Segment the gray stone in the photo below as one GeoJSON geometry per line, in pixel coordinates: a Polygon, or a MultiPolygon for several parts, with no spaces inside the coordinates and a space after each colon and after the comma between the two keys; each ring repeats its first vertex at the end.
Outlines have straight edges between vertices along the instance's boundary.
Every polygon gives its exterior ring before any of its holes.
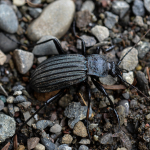
{"type": "MultiPolygon", "coordinates": [[[[128,54],[127,56],[126,54],[126,56],[122,61],[120,65],[121,68],[124,69],[128,70],[129,71],[134,70],[138,63],[138,53],[137,49],[133,48],[128,54]]],[[[133,47],[127,47],[129,48],[125,48],[122,52],[121,54],[121,58],[125,55],[127,51],[131,49],[133,47]]]]}
{"type": "Polygon", "coordinates": [[[42,9],[40,8],[33,8],[29,7],[29,13],[33,18],[37,18],[42,12],[42,9]]]}
{"type": "Polygon", "coordinates": [[[38,65],[39,64],[48,58],[45,56],[42,57],[38,57],[37,60],[38,65]]]}
{"type": "MultiPolygon", "coordinates": [[[[0,33],[0,49],[5,53],[7,53],[14,50],[18,47],[18,44],[14,42],[8,38],[1,32],[0,33]]],[[[7,34],[10,38],[18,42],[18,41],[15,36],[16,35],[7,34]]]]}
{"type": "MultiPolygon", "coordinates": [[[[82,35],[80,38],[84,40],[85,44],[86,47],[90,47],[96,44],[96,39],[94,37],[85,35],[82,35]]],[[[82,49],[82,44],[80,39],[77,39],[77,47],[78,49],[82,49]]]]}
{"type": "Polygon", "coordinates": [[[147,11],[150,13],[150,0],[144,0],[144,5],[147,11]]]}
{"type": "Polygon", "coordinates": [[[150,43],[148,42],[142,41],[144,42],[141,41],[136,48],[138,51],[138,57],[141,59],[145,57],[146,53],[148,53],[150,50],[150,43]]]}
{"type": "Polygon", "coordinates": [[[66,144],[64,144],[60,145],[57,149],[58,150],[71,150],[73,149],[66,144]]]}
{"type": "Polygon", "coordinates": [[[129,4],[124,1],[113,1],[112,6],[112,12],[118,15],[119,15],[120,18],[123,18],[125,14],[126,14],[130,7],[129,4]]]}
{"type": "Polygon", "coordinates": [[[62,128],[59,124],[56,124],[50,128],[50,132],[54,133],[58,133],[61,132],[62,128]]]}
{"type": "MultiPolygon", "coordinates": [[[[23,113],[23,114],[25,121],[32,116],[30,115],[29,111],[27,111],[23,113]]],[[[26,123],[30,126],[31,128],[31,126],[34,122],[34,119],[32,118],[26,123]]]]}
{"type": "Polygon", "coordinates": [[[134,38],[133,37],[132,42],[134,42],[136,44],[140,39],[140,37],[136,34],[134,38]]]}
{"type": "Polygon", "coordinates": [[[0,18],[0,29],[1,29],[9,33],[13,33],[17,32],[18,26],[18,21],[15,13],[11,7],[7,5],[3,4],[1,4],[0,7],[0,15],[1,13],[0,18]]]}
{"type": "Polygon", "coordinates": [[[83,145],[81,145],[78,150],[89,150],[89,148],[87,146],[83,145]]]}
{"type": "Polygon", "coordinates": [[[25,51],[18,49],[13,52],[13,56],[15,60],[18,71],[22,74],[23,74],[27,73],[32,66],[33,64],[34,55],[30,52],[25,51]]]}
{"type": "Polygon", "coordinates": [[[106,11],[105,13],[106,17],[104,21],[105,26],[109,28],[110,29],[112,29],[114,26],[118,21],[119,17],[118,16],[113,14],[113,13],[106,11]]]}
{"type": "Polygon", "coordinates": [[[138,105],[138,104],[137,100],[134,100],[134,99],[130,101],[130,108],[134,108],[133,109],[137,107],[138,105]]]}
{"type": "Polygon", "coordinates": [[[89,130],[91,130],[99,126],[97,125],[99,124],[95,124],[93,123],[89,125],[89,130]]]}
{"type": "Polygon", "coordinates": [[[91,29],[92,34],[94,34],[101,43],[104,39],[105,39],[109,37],[109,31],[106,27],[99,25],[97,25],[91,29]]]}
{"type": "Polygon", "coordinates": [[[122,96],[126,99],[128,100],[130,97],[129,92],[125,92],[127,93],[123,93],[122,96]]]}
{"type": "Polygon", "coordinates": [[[134,20],[135,23],[141,27],[145,26],[144,25],[143,18],[140,16],[136,16],[134,20]]]}
{"type": "Polygon", "coordinates": [[[95,10],[95,5],[93,1],[91,0],[87,0],[82,4],[81,11],[88,10],[89,12],[93,12],[94,8],[95,10]]]}
{"type": "MultiPolygon", "coordinates": [[[[48,55],[59,54],[59,53],[53,41],[48,41],[50,42],[46,42],[46,43],[35,46],[32,52],[34,55],[40,55],[38,56],[48,55]]],[[[55,38],[55,37],[49,35],[47,36],[43,36],[37,43],[43,42],[50,39],[55,38]]],[[[57,38],[55,39],[59,41],[57,38]]]]}
{"type": "Polygon", "coordinates": [[[15,112],[14,109],[13,104],[8,104],[8,111],[10,116],[13,117],[14,117],[15,112]]]}
{"type": "Polygon", "coordinates": [[[6,139],[13,136],[15,134],[16,124],[15,120],[12,118],[4,114],[0,114],[0,143],[5,141],[5,139],[6,139]]]}
{"type": "Polygon", "coordinates": [[[3,110],[4,106],[4,103],[1,99],[0,101],[0,111],[3,110]]]}
{"type": "Polygon", "coordinates": [[[79,143],[85,145],[91,144],[89,143],[92,142],[88,139],[81,139],[79,143]]]}
{"type": "Polygon", "coordinates": [[[21,85],[16,85],[18,86],[14,86],[12,89],[13,92],[17,91],[21,91],[25,89],[26,88],[21,85]]]}
{"type": "Polygon", "coordinates": [[[36,129],[43,130],[47,127],[49,127],[53,126],[53,125],[52,121],[46,120],[41,120],[37,122],[36,125],[36,129]]]}
{"type": "Polygon", "coordinates": [[[7,92],[5,90],[1,84],[0,87],[0,93],[6,96],[8,96],[7,92]]]}
{"type": "Polygon", "coordinates": [[[72,129],[73,129],[75,125],[80,119],[79,117],[74,119],[69,119],[68,122],[68,126],[72,129]]]}
{"type": "Polygon", "coordinates": [[[132,10],[134,14],[134,15],[139,16],[144,16],[145,14],[144,4],[143,1],[139,0],[135,0],[133,6],[132,5],[132,10]]]}
{"type": "Polygon", "coordinates": [[[119,100],[119,105],[121,105],[125,107],[125,115],[128,116],[129,112],[129,104],[128,100],[121,100],[120,102],[119,100]]]}
{"type": "Polygon", "coordinates": [[[13,102],[15,98],[13,96],[9,96],[7,99],[7,103],[13,103],[13,102]]]}
{"type": "Polygon", "coordinates": [[[41,138],[41,143],[45,146],[46,150],[55,150],[55,144],[50,141],[50,140],[45,138],[41,138]]]}
{"type": "Polygon", "coordinates": [[[122,75],[124,80],[131,84],[133,83],[134,79],[133,71],[129,71],[131,72],[123,73],[123,75],[122,75]]]}
{"type": "Polygon", "coordinates": [[[100,142],[100,143],[105,145],[106,144],[112,144],[113,142],[113,140],[112,133],[108,133],[106,134],[105,134],[101,137],[100,142]]]}
{"type": "Polygon", "coordinates": [[[22,102],[18,104],[17,104],[20,108],[21,106],[25,109],[29,108],[31,106],[31,102],[22,102]]]}
{"type": "Polygon", "coordinates": [[[110,75],[105,76],[107,77],[103,77],[99,78],[100,82],[105,85],[114,85],[117,81],[117,77],[115,77],[115,78],[110,75]]]}
{"type": "Polygon", "coordinates": [[[116,107],[117,112],[119,116],[120,121],[120,125],[123,125],[126,114],[125,116],[125,107],[121,105],[120,105],[116,107]]]}
{"type": "Polygon", "coordinates": [[[34,21],[30,24],[27,30],[28,36],[31,40],[36,41],[40,39],[42,37],[46,35],[51,35],[55,37],[60,38],[67,32],[72,22],[74,16],[75,10],[75,5],[73,1],[71,0],[59,0],[50,4],[45,8],[40,16],[34,21]],[[49,14],[51,15],[48,15],[49,14]]]}
{"type": "Polygon", "coordinates": [[[22,91],[15,91],[13,94],[13,95],[18,96],[18,95],[22,95],[22,91]]]}
{"type": "Polygon", "coordinates": [[[25,97],[21,95],[18,95],[13,101],[13,103],[19,103],[26,102],[27,101],[25,97]]]}

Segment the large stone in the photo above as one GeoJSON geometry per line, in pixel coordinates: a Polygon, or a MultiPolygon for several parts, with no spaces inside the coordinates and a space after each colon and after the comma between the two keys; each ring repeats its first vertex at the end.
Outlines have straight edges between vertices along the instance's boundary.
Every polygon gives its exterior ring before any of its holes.
{"type": "Polygon", "coordinates": [[[0,7],[0,29],[1,29],[9,33],[13,33],[17,32],[18,26],[18,21],[15,13],[11,7],[7,5],[3,4],[1,4],[0,7]]]}
{"type": "Polygon", "coordinates": [[[144,0],[144,5],[147,11],[150,13],[150,0],[144,0]]]}
{"type": "Polygon", "coordinates": [[[42,36],[49,35],[56,36],[54,37],[60,38],[67,32],[72,22],[75,10],[75,6],[73,1],[71,0],[59,0],[50,4],[45,8],[40,16],[35,21],[31,23],[27,30],[28,36],[31,40],[35,41],[39,40],[42,36]]]}

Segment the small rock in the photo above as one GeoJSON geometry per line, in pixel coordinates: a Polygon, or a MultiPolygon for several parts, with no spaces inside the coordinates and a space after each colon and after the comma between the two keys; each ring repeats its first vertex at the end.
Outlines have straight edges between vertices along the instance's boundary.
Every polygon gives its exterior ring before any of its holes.
{"type": "Polygon", "coordinates": [[[150,43],[149,42],[141,41],[136,48],[138,51],[138,57],[141,59],[145,57],[146,53],[148,53],[150,50],[150,43]]]}
{"type": "Polygon", "coordinates": [[[124,1],[113,1],[112,6],[112,11],[116,14],[120,16],[120,18],[123,18],[129,9],[130,7],[128,3],[124,1]]]}
{"type": "Polygon", "coordinates": [[[127,150],[127,149],[123,147],[121,148],[117,148],[117,150],[127,150]]]}
{"type": "Polygon", "coordinates": [[[78,150],[89,150],[89,148],[87,146],[83,145],[81,145],[78,150]]]}
{"type": "Polygon", "coordinates": [[[70,94],[66,94],[66,95],[62,97],[59,101],[59,105],[64,108],[66,108],[73,99],[72,95],[70,94]]]}
{"type": "Polygon", "coordinates": [[[120,102],[119,100],[119,105],[121,105],[125,107],[125,115],[128,116],[129,112],[129,104],[128,100],[121,100],[120,102]]]}
{"type": "MultiPolygon", "coordinates": [[[[110,100],[111,98],[112,103],[114,103],[114,96],[113,95],[109,95],[110,100]]],[[[105,97],[105,100],[107,105],[111,105],[107,97],[105,97]]]]}
{"type": "Polygon", "coordinates": [[[89,130],[93,130],[94,128],[98,127],[98,124],[95,124],[93,123],[89,125],[89,130]]]}
{"type": "Polygon", "coordinates": [[[33,18],[37,18],[42,12],[42,9],[40,8],[33,8],[29,7],[29,13],[33,18]]]}
{"type": "Polygon", "coordinates": [[[23,94],[22,93],[22,91],[15,91],[13,95],[16,95],[14,96],[18,95],[17,96],[23,94]]]}
{"type": "Polygon", "coordinates": [[[23,145],[19,145],[17,149],[18,150],[25,150],[25,146],[23,145]]]}
{"type": "Polygon", "coordinates": [[[138,104],[137,100],[134,100],[134,99],[130,101],[130,108],[135,108],[139,105],[138,104]]]}
{"type": "Polygon", "coordinates": [[[7,58],[5,54],[0,50],[0,65],[3,65],[5,63],[6,59],[7,58]]]}
{"type": "Polygon", "coordinates": [[[19,112],[19,107],[15,106],[14,107],[14,112],[19,112]]]}
{"type": "Polygon", "coordinates": [[[73,149],[66,144],[63,144],[59,146],[57,150],[71,150],[73,149]]]}
{"type": "MultiPolygon", "coordinates": [[[[53,41],[48,41],[50,42],[46,42],[46,43],[35,46],[32,52],[34,55],[43,56],[44,55],[48,55],[59,54],[59,53],[53,41]]],[[[37,43],[37,44],[53,38],[55,38],[60,43],[58,39],[52,36],[48,35],[49,36],[43,36],[37,43]]]]}
{"type": "Polygon", "coordinates": [[[50,128],[50,132],[55,133],[61,132],[62,128],[59,124],[56,124],[50,128]]]}
{"type": "Polygon", "coordinates": [[[87,0],[82,4],[81,11],[88,10],[89,12],[93,12],[94,8],[95,10],[95,5],[93,1],[89,0],[87,0]]]}
{"type": "Polygon", "coordinates": [[[13,41],[19,42],[18,41],[15,36],[16,35],[7,34],[10,38],[14,40],[15,41],[10,40],[9,38],[4,35],[4,33],[0,32],[0,49],[5,53],[7,53],[14,50],[18,47],[18,44],[13,41]]]}
{"type": "Polygon", "coordinates": [[[39,64],[46,60],[48,58],[45,56],[41,57],[38,57],[37,60],[37,64],[39,64]]]}
{"type": "Polygon", "coordinates": [[[72,22],[74,16],[75,10],[75,6],[73,1],[69,0],[59,0],[50,4],[45,8],[40,16],[35,21],[30,24],[27,30],[28,36],[31,40],[36,41],[40,39],[42,37],[46,35],[51,35],[55,37],[60,38],[67,32],[72,22]],[[48,15],[46,14],[50,14],[50,16],[48,15]]]}
{"type": "Polygon", "coordinates": [[[50,140],[45,138],[41,138],[41,143],[45,146],[46,150],[55,150],[55,144],[50,141],[50,140]]]}
{"type": "Polygon", "coordinates": [[[1,29],[9,33],[13,33],[17,32],[18,26],[18,20],[15,13],[11,7],[7,5],[3,4],[1,4],[0,7],[0,15],[1,13],[0,18],[0,29],[1,29]]]}
{"type": "Polygon", "coordinates": [[[145,12],[144,5],[143,1],[139,0],[135,0],[133,6],[132,5],[132,10],[134,14],[134,15],[139,16],[144,16],[145,12]]]}
{"type": "Polygon", "coordinates": [[[4,103],[1,99],[0,101],[0,111],[3,110],[4,106],[4,103]]]}
{"type": "Polygon", "coordinates": [[[129,92],[125,92],[127,93],[123,93],[122,96],[126,99],[128,100],[130,97],[129,92]]]}
{"type": "Polygon", "coordinates": [[[148,114],[147,116],[146,114],[146,119],[149,120],[150,118],[150,114],[148,114]]]}
{"type": "Polygon", "coordinates": [[[113,142],[113,140],[112,133],[108,133],[106,134],[105,134],[101,137],[100,142],[100,143],[105,145],[106,144],[112,144],[113,142]]]}
{"type": "Polygon", "coordinates": [[[97,38],[99,41],[100,42],[101,42],[105,39],[109,37],[109,31],[106,27],[98,25],[97,25],[91,29],[92,34],[94,34],[97,38]]]}
{"type": "Polygon", "coordinates": [[[13,136],[15,134],[16,124],[15,120],[12,118],[4,114],[0,114],[0,143],[5,141],[5,139],[6,139],[13,136]]]}
{"type": "Polygon", "coordinates": [[[133,71],[131,71],[127,73],[123,73],[123,75],[122,75],[124,80],[131,84],[133,83],[134,79],[133,71]]]}
{"type": "Polygon", "coordinates": [[[84,28],[82,29],[86,28],[87,24],[88,26],[91,21],[92,17],[91,18],[91,13],[89,11],[85,10],[86,11],[78,11],[76,14],[76,24],[79,29],[80,29],[84,28]]]}
{"type": "Polygon", "coordinates": [[[147,11],[150,13],[150,0],[144,0],[144,5],[147,11]]]}
{"type": "Polygon", "coordinates": [[[26,5],[24,4],[26,3],[25,0],[13,0],[13,5],[20,6],[26,5]]]}
{"type": "Polygon", "coordinates": [[[145,132],[143,136],[143,140],[147,142],[150,142],[150,128],[148,128],[145,132]]]}
{"type": "Polygon", "coordinates": [[[43,144],[38,143],[34,149],[35,150],[45,150],[45,146],[41,145],[43,144]]]}
{"type": "Polygon", "coordinates": [[[10,116],[13,117],[14,117],[15,114],[13,104],[8,104],[8,111],[10,116]]]}
{"type": "Polygon", "coordinates": [[[99,78],[100,82],[105,85],[114,85],[117,81],[117,77],[115,77],[115,78],[110,75],[105,76],[107,77],[103,77],[99,78]]]}
{"type": "Polygon", "coordinates": [[[65,134],[62,138],[62,143],[67,144],[71,144],[73,140],[73,137],[69,134],[65,134]]]}
{"type": "Polygon", "coordinates": [[[27,144],[28,150],[35,148],[38,143],[39,143],[40,139],[38,137],[35,137],[31,138],[27,140],[27,144]]]}
{"type": "MultiPolygon", "coordinates": [[[[86,47],[90,47],[95,45],[96,43],[96,41],[94,37],[85,35],[82,35],[80,38],[84,40],[85,44],[86,47]]],[[[82,49],[82,44],[80,39],[77,39],[77,47],[78,49],[82,49]]]]}
{"type": "Polygon", "coordinates": [[[47,127],[49,126],[49,127],[53,126],[53,123],[51,121],[47,120],[41,120],[37,122],[36,125],[36,129],[43,130],[47,127]]]}
{"type": "Polygon", "coordinates": [[[0,95],[0,100],[2,100],[5,104],[6,100],[6,97],[2,95],[0,95]]]}
{"type": "Polygon", "coordinates": [[[117,106],[116,109],[119,116],[120,121],[120,125],[122,125],[124,123],[125,115],[125,107],[121,105],[119,106],[117,106]]]}
{"type": "Polygon", "coordinates": [[[7,103],[13,103],[14,99],[14,97],[13,96],[9,96],[7,99],[7,103]]]}
{"type": "MultiPolygon", "coordinates": [[[[120,65],[121,68],[124,69],[128,70],[129,71],[134,70],[138,63],[138,56],[137,58],[138,53],[137,49],[133,48],[128,54],[127,56],[126,54],[126,56],[122,61],[120,65]]],[[[125,55],[127,51],[131,49],[133,47],[127,47],[129,48],[125,48],[122,52],[121,54],[121,58],[125,55]]]]}
{"type": "MultiPolygon", "coordinates": [[[[32,116],[30,115],[29,111],[27,111],[23,113],[24,119],[25,121],[30,117],[32,116]]],[[[30,126],[34,123],[34,119],[32,118],[26,123],[30,126]]]]}
{"type": "Polygon", "coordinates": [[[93,137],[94,141],[98,141],[99,137],[100,136],[94,135],[93,137]]]}
{"type": "Polygon", "coordinates": [[[73,133],[78,136],[85,137],[88,135],[87,132],[85,125],[83,124],[84,123],[80,121],[74,126],[73,133]]]}
{"type": "Polygon", "coordinates": [[[106,17],[104,21],[105,26],[109,28],[110,29],[112,29],[117,22],[118,22],[119,18],[118,16],[113,14],[113,13],[106,11],[106,13],[105,11],[106,17]]]}
{"type": "Polygon", "coordinates": [[[27,101],[25,97],[21,95],[17,96],[13,101],[13,103],[17,103],[26,102],[27,101]]]}
{"type": "Polygon", "coordinates": [[[91,143],[89,139],[81,139],[79,143],[80,144],[87,145],[91,143]]]}
{"type": "Polygon", "coordinates": [[[8,96],[7,92],[6,91],[3,87],[4,86],[0,85],[0,93],[6,96],[8,96]]]}
{"type": "Polygon", "coordinates": [[[21,85],[16,85],[18,86],[14,86],[12,89],[13,92],[17,91],[21,91],[25,89],[26,88],[21,85]]]}
{"type": "Polygon", "coordinates": [[[13,56],[15,60],[18,71],[22,74],[23,74],[27,73],[32,66],[33,64],[34,55],[30,52],[24,51],[20,49],[18,49],[13,52],[13,56]]]}
{"type": "Polygon", "coordinates": [[[76,123],[80,121],[80,118],[76,118],[74,119],[69,119],[68,122],[68,126],[72,129],[73,129],[76,123]]]}
{"type": "Polygon", "coordinates": [[[136,24],[140,26],[140,27],[144,26],[143,18],[140,16],[136,16],[135,20],[134,20],[136,24]]]}

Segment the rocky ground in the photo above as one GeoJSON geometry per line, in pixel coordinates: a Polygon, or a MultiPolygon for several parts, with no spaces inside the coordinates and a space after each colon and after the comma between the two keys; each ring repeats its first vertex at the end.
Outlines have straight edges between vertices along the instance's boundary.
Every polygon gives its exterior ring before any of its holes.
{"type": "Polygon", "coordinates": [[[22,150],[30,149],[39,150],[133,150],[150,150],[150,49],[150,32],[139,42],[140,38],[150,29],[150,0],[121,0],[92,0],[33,0],[31,1],[27,0],[28,4],[23,0],[1,0],[0,3],[0,149],[5,150],[13,150],[11,149],[22,150]],[[83,54],[83,48],[80,40],[74,36],[72,23],[76,17],[76,34],[85,41],[86,47],[86,51],[88,55],[97,53],[104,56],[108,61],[117,63],[123,56],[134,44],[138,42],[132,50],[123,60],[119,66],[122,70],[122,75],[123,79],[141,90],[148,98],[145,97],[135,89],[124,84],[116,77],[109,76],[99,78],[99,82],[103,85],[110,97],[120,118],[120,128],[116,117],[111,108],[106,106],[110,104],[108,100],[93,84],[89,76],[88,81],[91,91],[91,106],[89,116],[89,129],[86,128],[87,96],[87,90],[84,83],[68,87],[65,95],[55,102],[46,106],[37,114],[20,130],[18,134],[14,137],[15,131],[47,100],[59,92],[57,91],[46,93],[36,93],[29,84],[31,75],[37,66],[43,61],[54,55],[60,54],[53,41],[48,42],[40,45],[34,46],[34,44],[53,38],[57,38],[66,54],[83,54]],[[111,50],[107,52],[105,50],[112,46],[111,50]],[[88,130],[91,138],[91,140],[88,135],[88,130]],[[100,49],[95,48],[100,45],[100,49]]]}

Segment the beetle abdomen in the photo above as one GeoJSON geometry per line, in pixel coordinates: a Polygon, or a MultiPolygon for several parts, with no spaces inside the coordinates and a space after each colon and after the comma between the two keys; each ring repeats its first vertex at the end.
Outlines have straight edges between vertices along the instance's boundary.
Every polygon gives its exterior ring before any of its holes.
{"type": "Polygon", "coordinates": [[[87,70],[86,64],[87,62],[84,56],[79,54],[68,54],[64,55],[60,55],[52,57],[41,63],[35,70],[31,77],[30,85],[35,91],[40,92],[49,92],[60,89],[68,87],[71,85],[76,84],[85,80],[87,76],[86,74],[87,70]]]}

